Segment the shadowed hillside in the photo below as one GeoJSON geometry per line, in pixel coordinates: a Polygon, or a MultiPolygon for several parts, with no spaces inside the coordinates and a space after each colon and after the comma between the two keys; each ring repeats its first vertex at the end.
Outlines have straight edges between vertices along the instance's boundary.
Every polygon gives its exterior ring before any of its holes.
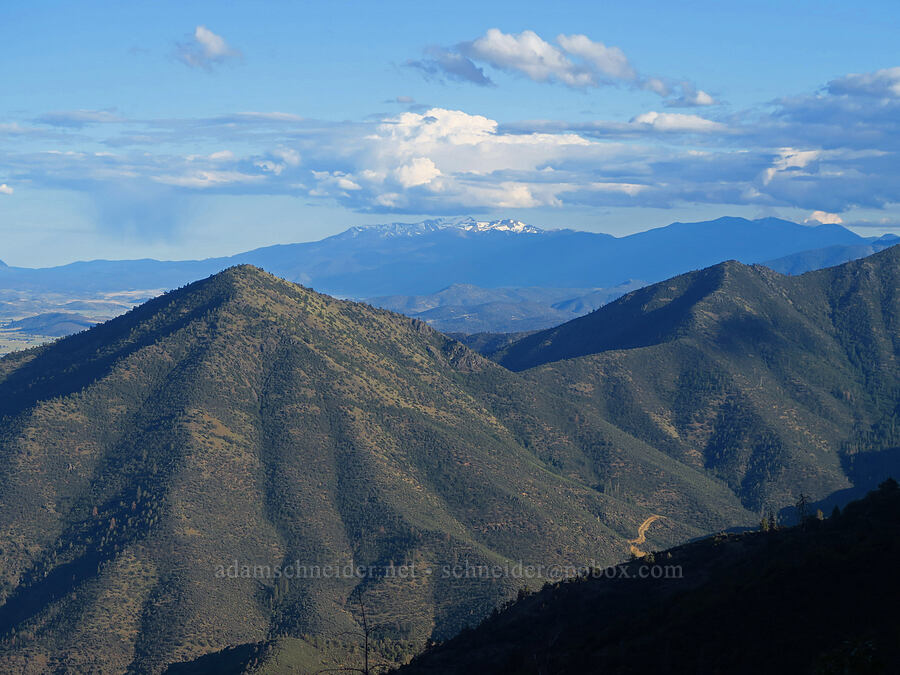
{"type": "Polygon", "coordinates": [[[802,528],[717,536],[619,567],[614,578],[584,578],[553,585],[522,599],[475,628],[429,651],[398,672],[407,675],[471,673],[509,674],[572,673],[811,673],[833,675],[841,673],[890,674],[900,668],[900,620],[891,607],[900,590],[893,562],[900,551],[900,488],[891,480],[875,492],[822,522],[812,517],[802,528]]]}
{"type": "MultiPolygon", "coordinates": [[[[531,334],[497,352],[492,358],[515,370],[522,370],[534,384],[568,397],[586,418],[602,418],[688,465],[704,469],[725,480],[751,511],[787,503],[804,488],[820,498],[861,479],[859,468],[872,465],[869,453],[900,448],[896,425],[900,387],[900,247],[894,247],[865,259],[795,277],[785,277],[763,267],[728,262],[639,290],[588,315],[553,329],[531,334]]],[[[880,480],[899,467],[890,462],[866,480],[880,480]]]]}

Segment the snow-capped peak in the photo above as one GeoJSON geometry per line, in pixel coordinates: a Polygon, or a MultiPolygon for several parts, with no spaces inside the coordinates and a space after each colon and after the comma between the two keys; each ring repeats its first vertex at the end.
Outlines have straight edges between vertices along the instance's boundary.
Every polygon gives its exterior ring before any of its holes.
{"type": "Polygon", "coordinates": [[[472,221],[459,226],[468,231],[501,231],[519,233],[528,233],[532,234],[541,233],[541,229],[517,220],[507,219],[492,221],[472,221]]]}
{"type": "Polygon", "coordinates": [[[352,227],[338,237],[356,237],[362,235],[374,235],[382,237],[413,236],[431,233],[441,230],[455,229],[470,232],[485,232],[494,231],[524,234],[537,234],[545,231],[540,228],[512,219],[506,219],[491,221],[478,221],[470,217],[461,218],[443,218],[423,221],[418,223],[394,223],[379,225],[352,227]]]}

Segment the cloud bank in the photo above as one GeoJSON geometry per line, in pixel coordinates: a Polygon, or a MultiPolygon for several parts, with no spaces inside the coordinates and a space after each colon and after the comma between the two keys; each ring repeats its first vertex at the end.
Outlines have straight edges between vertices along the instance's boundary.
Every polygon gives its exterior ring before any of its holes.
{"type": "MultiPolygon", "coordinates": [[[[208,118],[112,121],[89,111],[47,114],[31,120],[4,124],[15,139],[40,138],[52,147],[38,150],[25,143],[0,155],[0,173],[12,184],[83,191],[110,207],[98,208],[111,222],[130,208],[145,209],[156,200],[189,200],[201,195],[291,195],[360,212],[391,213],[456,213],[486,209],[566,208],[576,206],[627,206],[665,208],[687,205],[753,206],[762,209],[789,207],[812,213],[808,219],[824,223],[853,222],[845,213],[853,209],[892,209],[900,204],[900,69],[892,68],[837,78],[815,92],[779,99],[764,107],[713,117],[692,113],[652,109],[624,121],[525,120],[503,123],[475,112],[436,107],[347,122],[325,122],[282,111],[248,111],[208,118]],[[85,151],[87,137],[97,149],[85,151]],[[41,137],[42,130],[53,130],[55,136],[41,137]]],[[[467,46],[464,58],[485,59],[539,81],[554,81],[570,86],[592,86],[603,78],[642,82],[641,77],[620,51],[569,35],[552,49],[536,35],[493,36],[489,31],[484,42],[467,46]]]]}

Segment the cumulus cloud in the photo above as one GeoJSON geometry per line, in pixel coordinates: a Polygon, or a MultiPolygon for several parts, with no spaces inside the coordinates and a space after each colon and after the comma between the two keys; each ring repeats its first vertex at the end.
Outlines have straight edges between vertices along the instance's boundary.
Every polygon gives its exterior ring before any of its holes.
{"type": "Polygon", "coordinates": [[[14,189],[10,186],[5,183],[0,184],[0,194],[7,195],[11,195],[14,193],[14,189]]]}
{"type": "Polygon", "coordinates": [[[410,162],[399,167],[394,172],[399,184],[406,188],[427,184],[437,177],[441,175],[441,173],[432,160],[426,157],[418,157],[411,160],[410,162]]]}
{"type": "Polygon", "coordinates": [[[843,218],[837,214],[819,210],[817,210],[812,212],[809,217],[805,219],[805,223],[834,224],[843,224],[843,218]]]}
{"type": "Polygon", "coordinates": [[[559,35],[557,40],[561,47],[569,54],[580,58],[591,67],[593,71],[614,79],[633,80],[637,78],[637,73],[621,49],[617,47],[609,47],[600,42],[596,42],[581,34],[569,35],[559,35]]]}
{"type": "Polygon", "coordinates": [[[451,48],[431,48],[426,51],[426,59],[410,61],[405,64],[420,70],[427,78],[463,81],[483,86],[495,86],[494,82],[479,64],[501,71],[523,76],[538,83],[559,83],[575,89],[593,88],[613,84],[623,84],[634,88],[652,92],[662,97],[671,98],[670,105],[684,107],[715,105],[716,101],[707,93],[698,89],[690,82],[671,83],[660,77],[640,75],[620,47],[606,45],[583,34],[557,35],[554,45],[529,29],[517,34],[505,33],[496,28],[491,28],[483,35],[471,41],[463,42],[451,48]]]}
{"type": "Polygon", "coordinates": [[[202,25],[198,25],[195,29],[191,40],[177,45],[176,55],[182,62],[191,67],[209,69],[228,60],[241,57],[241,52],[231,47],[224,38],[202,25]]]}
{"type": "MultiPolygon", "coordinates": [[[[517,35],[506,34],[495,28],[488,30],[486,34],[471,42],[460,45],[460,49],[470,58],[486,63],[495,68],[522,74],[537,82],[558,81],[572,87],[596,86],[596,73],[584,64],[578,65],[572,62],[562,50],[545,41],[533,31],[527,30],[517,35]]],[[[576,40],[585,36],[572,36],[566,40],[576,40]]]]}
{"type": "MultiPolygon", "coordinates": [[[[150,197],[135,197],[129,203],[118,194],[162,196],[186,203],[207,194],[284,194],[335,203],[359,212],[452,213],[493,208],[640,206],[666,208],[682,204],[804,209],[812,220],[854,222],[853,209],[897,209],[900,204],[900,100],[885,86],[882,71],[835,80],[821,90],[769,102],[768,106],[718,115],[715,118],[658,108],[625,120],[570,121],[566,119],[506,122],[473,112],[438,107],[363,118],[362,121],[331,122],[306,119],[289,112],[242,112],[207,118],[125,121],[116,125],[88,124],[82,133],[116,152],[71,152],[72,132],[58,132],[60,143],[53,152],[15,151],[16,140],[0,156],[0,173],[8,183],[102,195],[97,199],[117,206],[103,209],[111,224],[129,204],[147,204],[150,197]]],[[[579,57],[551,44],[576,69],[567,71],[565,61],[532,60],[534,77],[558,78],[577,71],[590,55],[595,62],[587,72],[598,78],[628,75],[626,61],[578,40],[566,43],[579,57]]],[[[18,140],[43,126],[6,121],[18,140]]],[[[503,42],[515,52],[523,43],[503,42]]],[[[534,50],[547,49],[533,40],[534,50]]]]}
{"type": "Polygon", "coordinates": [[[558,180],[552,180],[548,165],[590,150],[591,142],[575,134],[506,134],[498,131],[498,123],[493,119],[456,110],[433,108],[421,113],[408,112],[384,119],[364,140],[364,144],[347,144],[334,150],[331,159],[356,168],[348,171],[315,174],[314,196],[329,197],[363,211],[454,212],[464,203],[468,208],[504,206],[514,208],[561,204],[560,194],[572,187],[563,173],[558,180]]]}

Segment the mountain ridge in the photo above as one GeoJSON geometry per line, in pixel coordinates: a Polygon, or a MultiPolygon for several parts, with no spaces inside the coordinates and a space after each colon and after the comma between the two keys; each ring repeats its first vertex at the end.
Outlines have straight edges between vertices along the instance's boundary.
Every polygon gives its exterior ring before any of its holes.
{"type": "MultiPolygon", "coordinates": [[[[394,296],[431,296],[454,284],[467,284],[487,289],[571,288],[573,293],[550,304],[478,307],[475,300],[426,318],[444,330],[474,333],[542,329],[594,308],[598,298],[585,300],[578,289],[617,288],[633,278],[652,283],[734,257],[746,263],[770,262],[784,271],[796,272],[847,260],[885,245],[834,225],[806,226],[772,218],[753,221],[734,217],[696,223],[677,223],[622,237],[567,229],[544,230],[512,220],[480,221],[470,218],[446,218],[413,223],[357,227],[319,241],[268,246],[230,256],[191,261],[84,261],[47,269],[0,268],[0,318],[17,319],[53,311],[65,311],[67,303],[95,303],[118,297],[127,305],[238,264],[253,264],[284,278],[335,296],[360,300],[394,296]],[[518,319],[504,322],[503,315],[514,312],[518,319]],[[551,305],[568,301],[566,308],[551,305]]],[[[87,315],[95,321],[109,317],[100,313],[87,315]]]]}
{"type": "Polygon", "coordinates": [[[392,648],[452,634],[516,592],[521,579],[480,580],[429,575],[411,584],[384,575],[301,581],[216,577],[216,567],[237,564],[320,566],[353,562],[378,569],[401,565],[536,563],[579,564],[589,559],[615,560],[649,508],[674,516],[669,525],[652,534],[658,542],[673,542],[753,519],[723,484],[678,463],[600,420],[574,425],[575,412],[562,398],[540,394],[515,375],[414,319],[354,302],[334,299],[244,265],[153,299],[117,318],[46,346],[5,356],[0,363],[0,667],[17,672],[63,669],[159,672],[170,663],[277,635],[321,635],[355,629],[351,595],[360,587],[392,648]],[[599,491],[595,487],[611,471],[621,471],[616,490],[599,491]],[[636,498],[642,480],[652,480],[655,490],[636,498]]]}
{"type": "MultiPolygon", "coordinates": [[[[685,463],[706,468],[732,487],[749,510],[762,510],[775,501],[785,502],[800,489],[796,479],[801,474],[823,494],[848,488],[856,467],[899,443],[891,425],[900,399],[900,373],[896,357],[900,350],[900,247],[896,246],[864,259],[790,278],[761,266],[748,266],[731,261],[640,289],[562,326],[531,334],[501,348],[490,357],[525,376],[539,386],[566,395],[587,415],[588,410],[685,463]]],[[[896,457],[882,469],[895,471],[896,457]]]]}
{"type": "Polygon", "coordinates": [[[334,299],[244,264],[160,296],[90,330],[0,360],[0,669],[22,672],[105,670],[153,672],[237,645],[295,639],[314,662],[346,666],[353,650],[342,642],[323,649],[317,639],[358,629],[353,598],[364,597],[384,656],[399,664],[428,639],[444,640],[540,578],[457,579],[433,573],[454,565],[607,565],[622,559],[648,517],[659,516],[640,548],[655,551],[719,530],[750,526],[766,511],[779,512],[803,493],[815,502],[866,484],[900,465],[895,420],[900,389],[900,246],[863,260],[793,278],[762,267],[726,262],[637,290],[584,317],[500,348],[500,361],[520,353],[521,372],[512,372],[415,319],[353,301],[334,299]],[[218,567],[352,564],[374,569],[432,569],[408,583],[385,574],[297,580],[216,575],[218,567]]]}
{"type": "MultiPolygon", "coordinates": [[[[42,283],[39,276],[46,275],[78,283],[76,274],[84,275],[89,268],[96,268],[94,276],[103,279],[105,269],[119,273],[127,272],[120,282],[135,289],[176,286],[236,264],[256,264],[292,281],[306,283],[312,280],[313,267],[300,271],[305,263],[297,255],[316,255],[336,243],[359,239],[383,239],[383,227],[389,232],[429,235],[481,235],[486,242],[547,242],[554,253],[562,241],[577,258],[565,262],[581,264],[589,260],[579,249],[588,243],[626,246],[610,257],[610,261],[643,249],[646,241],[664,254],[675,255],[668,247],[688,233],[710,241],[712,233],[721,238],[738,232],[743,239],[737,240],[731,248],[736,254],[746,250],[751,257],[767,256],[744,262],[757,262],[778,257],[767,252],[786,249],[785,254],[811,249],[805,242],[827,245],[868,243],[865,239],[839,226],[805,226],[778,219],[768,218],[751,221],[742,218],[724,217],[699,223],[676,223],[621,237],[606,234],[564,229],[548,230],[523,225],[525,232],[514,232],[503,228],[508,221],[476,221],[472,219],[449,219],[425,221],[417,224],[393,224],[382,226],[359,226],[315,242],[266,246],[230,256],[186,261],[160,261],[149,259],[124,261],[102,260],[73,262],[66,265],[40,269],[10,267],[5,270],[7,284],[17,282],[13,275],[21,275],[17,283],[42,283]],[[530,237],[509,239],[503,235],[523,234],[532,230],[537,238],[530,237]],[[747,237],[756,237],[757,243],[749,251],[747,237]],[[487,222],[490,227],[478,231],[477,222],[487,222]],[[167,274],[172,281],[168,285],[159,283],[167,274]],[[774,243],[780,236],[785,243],[774,243]]],[[[732,257],[717,250],[707,254],[703,265],[689,260],[671,274],[672,262],[668,260],[648,281],[660,280],[694,267],[699,268],[732,257]]],[[[593,278],[589,283],[556,283],[557,286],[574,287],[614,285],[628,278],[646,278],[637,273],[617,273],[605,283],[593,278]]],[[[315,284],[330,293],[341,293],[355,297],[370,297],[381,293],[368,290],[332,287],[328,281],[315,284]]],[[[472,278],[453,278],[441,286],[433,286],[432,292],[455,283],[470,283],[490,287],[497,285],[513,286],[528,285],[515,280],[497,284],[488,283],[472,278]]],[[[697,242],[684,243],[693,258],[697,256],[697,242]]],[[[407,289],[407,294],[429,290],[425,285],[407,289]]],[[[347,260],[358,262],[361,252],[353,252],[347,260]]],[[[727,241],[721,239],[714,244],[719,247],[727,245],[727,241]]],[[[347,273],[357,271],[348,267],[347,273]]]]}

